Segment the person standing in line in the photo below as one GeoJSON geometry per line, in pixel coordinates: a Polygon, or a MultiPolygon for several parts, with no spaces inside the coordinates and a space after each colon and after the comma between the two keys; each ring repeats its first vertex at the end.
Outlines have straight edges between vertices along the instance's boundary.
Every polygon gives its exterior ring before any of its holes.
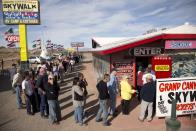
{"type": "MultiPolygon", "coordinates": [[[[10,78],[12,84],[13,81],[13,78],[14,76],[17,72],[16,64],[12,64],[12,68],[9,70],[10,74],[10,78]]],[[[12,91],[14,95],[15,92],[15,87],[12,86],[12,91]]]]}
{"type": "Polygon", "coordinates": [[[99,95],[99,108],[98,112],[96,116],[96,122],[101,122],[99,121],[103,120],[103,126],[109,126],[110,124],[107,119],[108,117],[108,102],[110,97],[107,86],[107,82],[111,81],[110,80],[110,76],[109,74],[105,74],[104,77],[104,79],[98,82],[98,84],[96,85],[99,95]],[[101,117],[102,115],[103,119],[101,119],[101,117]]]}
{"type": "Polygon", "coordinates": [[[38,88],[36,86],[35,73],[34,75],[35,72],[34,71],[30,71],[29,74],[30,80],[29,80],[31,84],[31,86],[33,90],[33,94],[34,100],[33,98],[34,102],[33,100],[34,107],[34,111],[37,112],[40,110],[40,98],[38,92],[38,88]]]}
{"type": "Polygon", "coordinates": [[[25,78],[22,83],[22,88],[24,93],[26,97],[26,104],[27,114],[30,115],[34,115],[35,111],[36,113],[35,109],[35,105],[34,102],[35,104],[34,99],[33,90],[31,84],[29,73],[27,70],[25,73],[25,78]]]}
{"type": "Polygon", "coordinates": [[[41,117],[43,118],[47,118],[49,113],[48,102],[47,103],[46,90],[46,86],[48,82],[48,76],[46,72],[46,67],[44,66],[43,65],[40,69],[39,75],[37,79],[36,86],[38,87],[38,91],[40,96],[41,101],[40,102],[40,109],[41,117]]]}
{"type": "Polygon", "coordinates": [[[152,69],[152,65],[150,63],[147,68],[148,68],[149,72],[154,75],[155,75],[155,71],[153,70],[152,69]]]}
{"type": "Polygon", "coordinates": [[[60,60],[58,67],[59,74],[60,78],[60,82],[61,84],[64,80],[64,67],[61,61],[60,60]]]}
{"type": "MultiPolygon", "coordinates": [[[[83,95],[84,97],[84,102],[83,111],[85,109],[86,101],[88,93],[86,87],[87,85],[88,87],[88,84],[85,78],[84,77],[83,73],[79,73],[78,78],[79,76],[79,85],[82,89],[84,93],[83,95]]],[[[83,115],[84,114],[83,116],[86,116],[86,112],[84,111],[83,115]]]]}
{"type": "Polygon", "coordinates": [[[134,88],[130,85],[128,79],[130,78],[126,75],[125,74],[122,78],[121,83],[120,81],[121,91],[121,95],[122,99],[121,103],[122,107],[122,114],[124,115],[128,115],[129,113],[130,101],[132,97],[132,94],[136,92],[136,91],[132,89],[134,88]]]}
{"type": "Polygon", "coordinates": [[[149,68],[147,67],[145,72],[144,73],[143,78],[142,76],[143,85],[147,83],[146,79],[148,75],[151,75],[153,79],[153,81],[156,81],[156,76],[155,75],[151,73],[151,68],[149,68]]]}
{"type": "Polygon", "coordinates": [[[140,93],[141,89],[143,86],[143,82],[142,78],[144,74],[142,66],[139,66],[137,74],[137,83],[138,97],[138,101],[141,101],[140,97],[140,93]]]}
{"type": "Polygon", "coordinates": [[[112,69],[110,76],[110,80],[107,84],[110,96],[110,101],[109,110],[109,114],[113,116],[114,117],[117,115],[116,104],[117,95],[118,91],[118,85],[117,76],[116,78],[117,72],[115,68],[113,71],[112,69]]]}
{"type": "Polygon", "coordinates": [[[55,81],[54,75],[50,74],[48,77],[48,81],[46,90],[47,100],[48,98],[49,112],[49,119],[52,124],[59,124],[59,123],[61,119],[61,113],[60,106],[58,100],[59,93],[60,89],[59,84],[58,86],[57,81],[55,81]]]}
{"type": "Polygon", "coordinates": [[[22,90],[21,92],[22,88],[21,86],[22,84],[22,79],[21,70],[19,69],[17,69],[17,73],[14,75],[12,85],[14,88],[15,86],[16,94],[17,108],[20,109],[22,108],[22,101],[21,94],[22,90]]]}
{"type": "Polygon", "coordinates": [[[74,70],[74,67],[75,61],[72,57],[69,62],[69,64],[71,72],[75,71],[74,70]]]}
{"type": "Polygon", "coordinates": [[[152,116],[153,106],[153,102],[155,98],[156,90],[156,86],[154,80],[153,82],[153,78],[152,75],[147,75],[146,79],[147,83],[145,84],[144,85],[142,89],[141,90],[141,98],[142,102],[141,103],[141,107],[140,114],[138,120],[139,118],[139,121],[143,122],[144,120],[146,110],[147,108],[148,113],[147,120],[148,122],[152,121],[152,116]]]}
{"type": "Polygon", "coordinates": [[[53,66],[53,70],[52,68],[54,76],[56,83],[58,80],[59,71],[58,68],[58,64],[55,62],[53,66]]]}
{"type": "Polygon", "coordinates": [[[67,57],[63,59],[62,64],[64,68],[64,72],[67,73],[68,71],[69,61],[68,57],[67,57]]]}
{"type": "Polygon", "coordinates": [[[80,124],[80,126],[81,126],[85,125],[83,121],[83,113],[84,99],[83,94],[84,94],[82,89],[79,85],[79,78],[77,77],[75,77],[73,81],[72,93],[72,97],[74,110],[74,114],[75,122],[80,124]]]}

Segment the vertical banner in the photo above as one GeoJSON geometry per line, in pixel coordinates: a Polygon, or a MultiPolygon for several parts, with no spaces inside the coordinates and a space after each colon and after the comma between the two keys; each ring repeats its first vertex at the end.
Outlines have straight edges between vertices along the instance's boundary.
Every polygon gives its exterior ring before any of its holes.
{"type": "Polygon", "coordinates": [[[156,116],[159,117],[163,117],[170,116],[171,114],[171,103],[173,99],[176,99],[177,104],[176,107],[176,111],[177,115],[194,114],[196,113],[196,77],[188,77],[186,78],[177,78],[161,79],[157,79],[157,83],[156,98],[156,116]]]}
{"type": "Polygon", "coordinates": [[[28,60],[28,56],[27,53],[28,55],[27,42],[27,38],[26,29],[26,25],[22,24],[19,25],[20,43],[19,41],[20,45],[20,57],[21,61],[27,61],[28,60]]]}

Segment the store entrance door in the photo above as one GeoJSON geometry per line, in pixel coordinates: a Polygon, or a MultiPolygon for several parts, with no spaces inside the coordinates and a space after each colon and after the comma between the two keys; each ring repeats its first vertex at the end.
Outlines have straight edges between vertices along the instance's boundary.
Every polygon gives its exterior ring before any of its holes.
{"type": "Polygon", "coordinates": [[[147,68],[149,64],[151,64],[152,57],[136,57],[136,73],[138,70],[139,66],[142,66],[144,70],[145,69],[147,68]]]}

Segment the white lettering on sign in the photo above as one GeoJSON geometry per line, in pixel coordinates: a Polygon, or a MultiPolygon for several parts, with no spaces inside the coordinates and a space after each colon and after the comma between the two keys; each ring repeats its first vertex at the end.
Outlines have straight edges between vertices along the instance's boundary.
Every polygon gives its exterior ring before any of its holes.
{"type": "Polygon", "coordinates": [[[181,41],[183,42],[179,41],[178,42],[172,41],[171,44],[171,48],[188,48],[192,46],[192,43],[187,41],[188,42],[184,41],[185,42],[181,41]]]}
{"type": "Polygon", "coordinates": [[[10,42],[19,42],[19,35],[10,35],[7,37],[7,41],[10,42]]]}
{"type": "Polygon", "coordinates": [[[162,53],[161,50],[161,48],[155,48],[151,47],[153,48],[149,47],[137,47],[139,48],[134,48],[134,55],[137,56],[148,56],[157,55],[162,53]]]}

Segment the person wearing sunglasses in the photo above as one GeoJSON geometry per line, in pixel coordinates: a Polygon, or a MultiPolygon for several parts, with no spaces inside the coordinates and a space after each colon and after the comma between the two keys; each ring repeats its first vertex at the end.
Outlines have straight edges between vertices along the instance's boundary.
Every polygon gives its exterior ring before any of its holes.
{"type": "Polygon", "coordinates": [[[57,83],[54,79],[54,75],[52,74],[51,73],[48,77],[48,81],[46,90],[47,100],[48,98],[49,112],[49,119],[52,124],[59,124],[59,122],[61,118],[61,112],[58,100],[59,92],[60,89],[58,84],[57,83]]]}

